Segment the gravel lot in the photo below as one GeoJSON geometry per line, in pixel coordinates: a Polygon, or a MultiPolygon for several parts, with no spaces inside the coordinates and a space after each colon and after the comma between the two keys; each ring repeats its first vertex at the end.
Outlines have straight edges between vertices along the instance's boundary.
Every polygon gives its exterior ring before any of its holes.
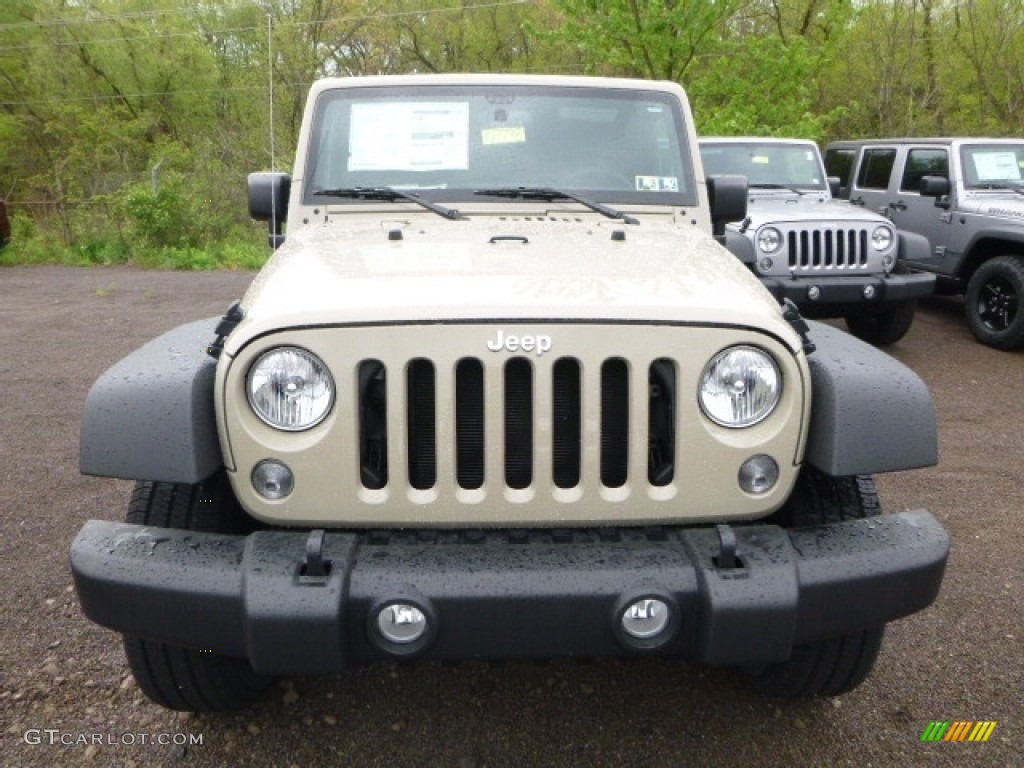
{"type": "Polygon", "coordinates": [[[763,701],[748,691],[739,674],[656,660],[534,663],[377,666],[331,678],[290,680],[252,711],[222,716],[181,715],[162,710],[144,699],[128,673],[118,638],[82,618],[72,589],[67,553],[72,538],[86,518],[122,519],[131,484],[77,474],[78,425],[87,388],[104,369],[151,337],[182,322],[221,313],[252,279],[249,273],[169,273],[120,268],[0,268],[0,575],[6,588],[0,618],[0,763],[6,766],[101,765],[124,766],[453,766],[866,766],[955,765],[1018,766],[1024,764],[1024,613],[1022,609],[1024,484],[1024,354],[992,351],[972,341],[957,299],[933,299],[921,308],[911,334],[890,351],[922,374],[935,395],[940,421],[941,467],[878,478],[888,511],[924,507],[933,511],[953,535],[952,555],[942,593],[932,609],[891,625],[876,671],[862,687],[844,698],[791,705],[763,701]],[[920,743],[921,733],[931,720],[998,720],[988,743],[920,743]]]}

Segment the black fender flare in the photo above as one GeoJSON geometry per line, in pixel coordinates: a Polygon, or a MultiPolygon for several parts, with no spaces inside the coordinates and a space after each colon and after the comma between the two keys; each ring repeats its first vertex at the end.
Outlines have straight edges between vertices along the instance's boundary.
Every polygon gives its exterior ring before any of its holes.
{"type": "Polygon", "coordinates": [[[924,381],[907,366],[873,346],[829,325],[810,321],[810,337],[817,349],[808,358],[813,399],[810,424],[805,453],[805,461],[823,472],[835,476],[882,473],[931,466],[938,463],[938,437],[934,403],[924,381]]]}
{"type": "Polygon", "coordinates": [[[751,238],[745,235],[730,229],[726,229],[724,246],[743,263],[749,265],[752,269],[756,261],[756,256],[751,238]]]}
{"type": "Polygon", "coordinates": [[[195,484],[207,478],[223,465],[217,429],[214,400],[215,361],[206,351],[214,340],[219,319],[215,317],[179,326],[145,344],[108,369],[93,385],[86,399],[80,436],[80,471],[84,474],[132,479],[195,484]]]}
{"type": "Polygon", "coordinates": [[[897,233],[898,243],[898,258],[900,262],[923,263],[928,263],[936,260],[936,256],[932,250],[929,240],[922,235],[900,229],[897,233]]]}

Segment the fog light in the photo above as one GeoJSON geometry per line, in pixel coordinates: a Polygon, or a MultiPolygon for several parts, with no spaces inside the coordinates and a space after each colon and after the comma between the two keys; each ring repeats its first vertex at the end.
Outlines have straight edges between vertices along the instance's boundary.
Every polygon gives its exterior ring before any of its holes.
{"type": "Polygon", "coordinates": [[[875,298],[876,294],[876,290],[875,286],[871,285],[866,285],[863,289],[863,297],[867,300],[871,300],[875,298]]]}
{"type": "Polygon", "coordinates": [[[774,487],[779,478],[779,468],[774,459],[766,455],[757,455],[746,460],[740,468],[738,475],[738,482],[743,491],[750,494],[761,494],[766,493],[774,487]]]}
{"type": "Polygon", "coordinates": [[[645,598],[636,601],[627,606],[621,617],[622,628],[627,634],[636,639],[643,640],[654,638],[663,632],[669,624],[671,613],[669,606],[662,600],[654,598],[645,598]]]}
{"type": "Polygon", "coordinates": [[[416,642],[425,634],[428,625],[425,613],[416,605],[409,603],[392,603],[384,607],[378,612],[376,621],[377,627],[382,637],[389,642],[396,644],[408,644],[416,642]]]}
{"type": "Polygon", "coordinates": [[[767,257],[760,260],[760,269],[765,272],[770,271],[774,265],[773,260],[767,257]]]}
{"type": "Polygon", "coordinates": [[[808,299],[812,301],[816,301],[820,298],[821,290],[819,286],[814,285],[809,287],[807,291],[807,295],[808,299]]]}
{"type": "Polygon", "coordinates": [[[252,472],[251,479],[255,491],[262,497],[269,500],[279,500],[289,495],[294,487],[294,475],[287,465],[277,460],[269,459],[258,463],[252,472]]]}

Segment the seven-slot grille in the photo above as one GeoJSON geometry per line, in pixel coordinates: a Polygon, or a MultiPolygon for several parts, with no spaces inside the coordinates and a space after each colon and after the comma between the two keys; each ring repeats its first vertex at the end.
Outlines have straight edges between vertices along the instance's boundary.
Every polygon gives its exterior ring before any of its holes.
{"type": "Polygon", "coordinates": [[[797,229],[786,232],[786,240],[788,256],[788,265],[791,270],[845,270],[865,268],[868,264],[869,244],[869,234],[867,228],[849,227],[838,227],[826,229],[797,229]]]}
{"type": "Polygon", "coordinates": [[[513,489],[530,488],[540,461],[548,461],[551,480],[557,488],[570,489],[581,485],[587,451],[596,451],[601,485],[612,489],[625,485],[638,466],[638,449],[646,458],[646,481],[653,486],[666,486],[674,480],[675,466],[677,366],[670,360],[662,357],[639,369],[618,356],[602,360],[597,375],[585,377],[583,364],[574,357],[550,358],[511,356],[487,368],[481,359],[468,357],[457,360],[453,375],[440,376],[432,359],[414,358],[401,365],[387,365],[378,359],[364,360],[358,366],[358,407],[359,462],[362,485],[374,491],[395,482],[426,491],[438,483],[438,453],[450,448],[445,439],[454,439],[454,467],[457,486],[469,490],[497,484],[513,489]],[[454,435],[437,424],[441,398],[454,403],[454,435]],[[500,409],[500,435],[487,435],[488,408],[500,409]],[[404,412],[400,434],[388,430],[388,413],[397,407],[404,412]],[[404,462],[389,461],[396,439],[403,442],[404,462]],[[549,426],[544,432],[549,445],[541,445],[534,430],[540,421],[549,426]],[[584,423],[598,424],[597,439],[587,440],[584,423]],[[640,392],[645,392],[646,413],[635,413],[640,392]],[[388,402],[388,393],[402,392],[403,403],[388,402]],[[487,477],[487,468],[500,468],[501,477],[487,477]],[[402,379],[400,388],[388,384],[390,376],[402,379]],[[500,379],[488,386],[488,376],[500,379]],[[395,471],[405,475],[399,479],[391,476],[395,471]],[[489,455],[499,451],[500,462],[489,455]],[[489,404],[488,397],[501,400],[489,404]]]}

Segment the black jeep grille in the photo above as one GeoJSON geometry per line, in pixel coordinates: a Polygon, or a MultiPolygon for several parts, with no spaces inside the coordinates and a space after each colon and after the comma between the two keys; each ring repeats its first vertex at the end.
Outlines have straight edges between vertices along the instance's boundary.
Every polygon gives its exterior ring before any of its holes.
{"type": "Polygon", "coordinates": [[[868,231],[862,228],[837,228],[835,229],[806,229],[789,231],[786,236],[789,268],[793,270],[841,269],[854,269],[868,266],[868,231]]]}
{"type": "Polygon", "coordinates": [[[604,360],[589,392],[582,362],[568,356],[551,361],[530,357],[512,357],[490,368],[476,357],[458,360],[452,377],[440,376],[431,360],[416,357],[396,372],[377,360],[364,360],[358,367],[358,393],[360,478],[366,489],[387,488],[394,472],[403,472],[410,487],[419,490],[431,489],[438,481],[438,453],[444,440],[454,440],[455,478],[459,487],[470,491],[496,481],[511,489],[527,489],[534,483],[540,460],[549,462],[553,485],[568,490],[582,483],[588,452],[596,451],[601,484],[612,489],[628,483],[631,450],[643,450],[647,458],[647,483],[666,487],[675,477],[676,401],[676,367],[669,359],[659,359],[638,372],[622,357],[604,360]],[[402,440],[406,448],[404,466],[398,468],[391,463],[396,432],[388,429],[389,408],[404,405],[402,440]],[[397,404],[387,401],[388,377],[396,375],[405,378],[405,402],[397,404]],[[504,477],[487,478],[488,451],[500,450],[504,477]],[[636,434],[633,419],[646,420],[647,446],[630,446],[630,434],[636,434]],[[500,435],[487,435],[488,406],[501,408],[500,435]],[[629,403],[646,390],[647,409],[632,409],[629,403]],[[584,426],[590,413],[597,434],[589,439],[584,426]],[[443,414],[454,413],[454,430],[446,429],[443,414]],[[500,398],[500,404],[488,404],[488,396],[500,398]],[[537,429],[538,420],[545,420],[546,429],[537,429]],[[498,387],[487,380],[498,376],[498,387]],[[547,446],[537,435],[546,434],[547,446]]]}

